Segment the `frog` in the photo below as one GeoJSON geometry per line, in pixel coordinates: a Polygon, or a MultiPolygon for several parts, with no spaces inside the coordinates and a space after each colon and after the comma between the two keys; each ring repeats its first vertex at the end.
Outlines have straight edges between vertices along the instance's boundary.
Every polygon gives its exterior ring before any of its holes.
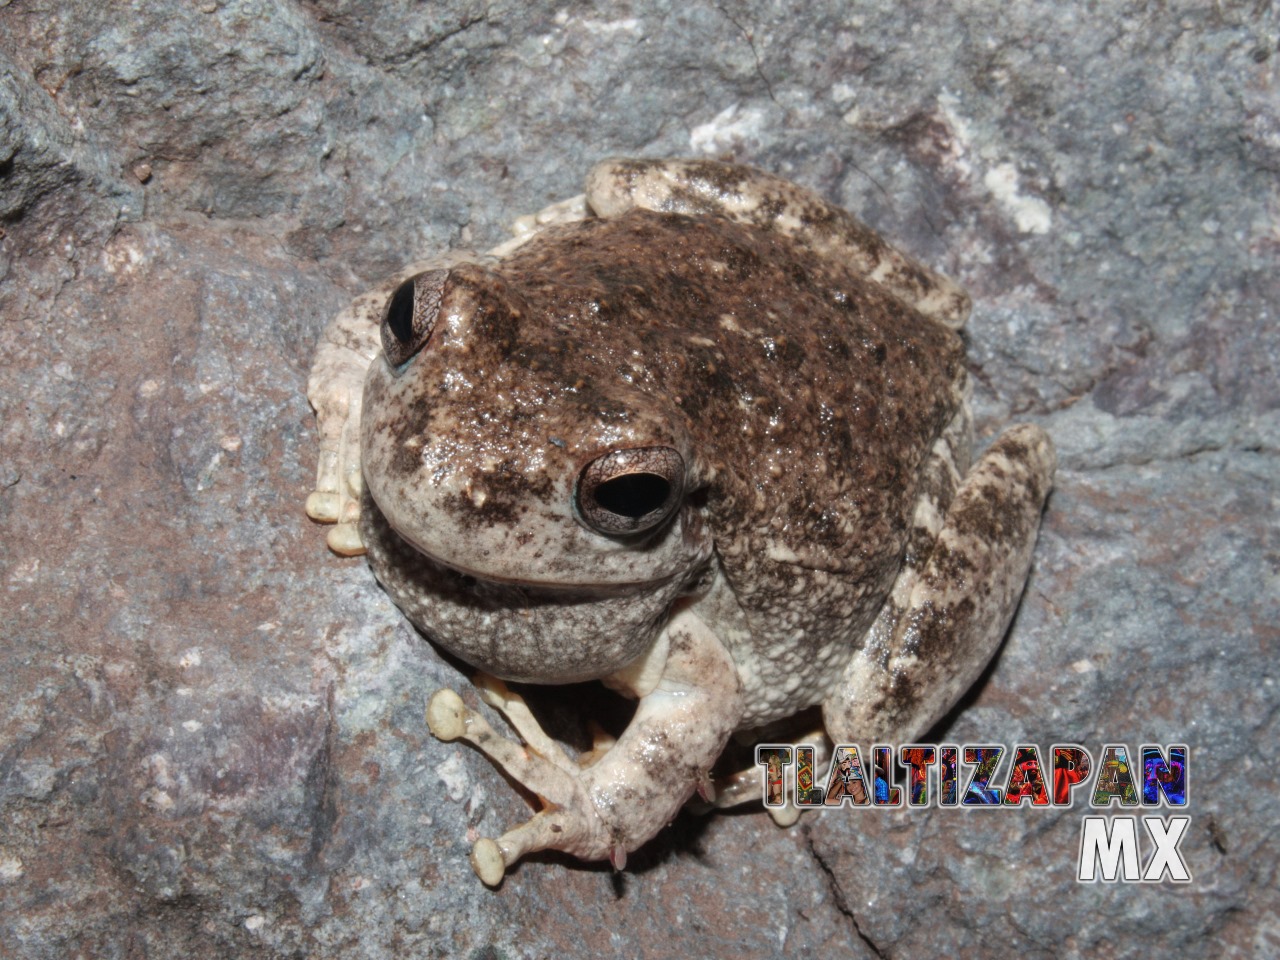
{"type": "Polygon", "coordinates": [[[483,254],[460,249],[414,263],[340,312],[324,333],[307,388],[319,421],[320,455],[307,513],[333,525],[327,540],[334,553],[366,556],[384,590],[425,637],[476,669],[476,696],[502,714],[515,735],[503,733],[452,688],[433,693],[425,719],[437,739],[470,743],[540,803],[529,819],[471,846],[471,867],[493,887],[524,857],[547,849],[625,869],[627,855],[657,835],[687,803],[728,807],[758,790],[759,770],[710,776],[728,742],[815,708],[832,743],[909,741],[931,729],[976,681],[999,648],[1023,591],[1056,463],[1052,441],[1037,424],[1012,424],[975,455],[963,327],[972,303],[960,285],[913,258],[818,192],[746,165],[702,159],[607,159],[590,168],[583,193],[514,222],[512,238],[483,254]],[[596,680],[636,703],[625,729],[576,758],[545,731],[510,682],[556,686],[596,680]]]}

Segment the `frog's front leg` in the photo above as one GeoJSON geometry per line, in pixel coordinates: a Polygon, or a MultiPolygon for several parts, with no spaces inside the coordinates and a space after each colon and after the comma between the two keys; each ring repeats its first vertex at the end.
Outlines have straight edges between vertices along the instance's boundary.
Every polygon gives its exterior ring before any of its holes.
{"type": "Polygon", "coordinates": [[[1007,429],[988,449],[963,480],[947,508],[934,546],[919,568],[906,567],[872,630],[867,647],[854,656],[837,691],[823,704],[826,727],[835,742],[882,742],[891,737],[904,743],[925,733],[972,685],[996,651],[1014,613],[1028,573],[1043,505],[1051,488],[1055,462],[1053,447],[1045,432],[1032,424],[1007,429]]]}
{"type": "Polygon", "coordinates": [[[358,297],[329,323],[321,337],[308,381],[307,396],[316,412],[320,444],[315,489],[307,498],[305,510],[314,521],[337,524],[326,537],[332,551],[347,557],[365,552],[357,528],[362,481],[360,463],[360,424],[364,379],[370,365],[380,352],[379,326],[388,294],[381,290],[358,297]]]}
{"type": "Polygon", "coordinates": [[[611,749],[589,767],[566,766],[559,751],[534,742],[546,735],[525,733],[531,750],[497,734],[482,717],[467,708],[452,690],[437,691],[427,709],[430,730],[442,740],[464,739],[480,749],[504,771],[542,798],[546,808],[496,840],[481,839],[472,850],[472,864],[481,880],[492,886],[500,882],[506,869],[528,853],[543,849],[561,850],[585,860],[609,859],[621,870],[627,855],[658,833],[706,778],[742,714],[742,691],[736,667],[719,638],[689,609],[676,613],[666,627],[667,656],[657,685],[640,699],[632,721],[611,749]]]}

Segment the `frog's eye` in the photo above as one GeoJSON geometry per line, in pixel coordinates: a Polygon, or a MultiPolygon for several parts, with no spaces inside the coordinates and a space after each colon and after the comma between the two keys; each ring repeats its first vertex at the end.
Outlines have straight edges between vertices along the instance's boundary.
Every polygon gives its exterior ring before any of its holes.
{"type": "Polygon", "coordinates": [[[384,354],[392,368],[398,368],[425,346],[434,328],[439,314],[442,294],[449,272],[444,270],[436,270],[423,273],[402,283],[391,296],[381,322],[381,341],[384,354]]]}
{"type": "Polygon", "coordinates": [[[605,535],[624,535],[642,532],[657,526],[674,512],[680,501],[684,484],[684,461],[677,451],[667,446],[616,450],[598,458],[586,466],[579,478],[574,500],[579,516],[592,529],[605,535]]]}

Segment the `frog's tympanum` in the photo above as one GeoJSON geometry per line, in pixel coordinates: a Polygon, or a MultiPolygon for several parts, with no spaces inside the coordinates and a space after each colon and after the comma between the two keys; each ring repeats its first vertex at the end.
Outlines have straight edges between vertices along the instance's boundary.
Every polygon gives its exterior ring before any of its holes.
{"type": "Polygon", "coordinates": [[[1010,427],[973,463],[962,327],[970,302],[958,286],[900,253],[849,214],[803,188],[750,168],[703,161],[610,160],[591,170],[584,194],[516,224],[517,237],[486,255],[458,253],[415,265],[381,290],[359,298],[327,329],[308,389],[320,419],[321,455],[311,517],[336,523],[328,542],[340,554],[365,552],[388,594],[430,639],[480,670],[481,694],[507,717],[525,745],[502,736],[449,689],[435,693],[426,713],[436,737],[467,740],[543,801],[543,810],[500,837],[476,842],[471,864],[492,885],[521,855],[549,848],[616,864],[662,829],[695,792],[724,804],[743,797],[742,778],[712,783],[708,774],[731,735],[818,705],[835,742],[906,742],[926,732],[974,682],[999,645],[1022,591],[1054,465],[1052,445],[1035,425],[1010,427]],[[597,679],[639,702],[621,737],[580,764],[541,730],[522,700],[495,678],[549,685],[597,679]]]}

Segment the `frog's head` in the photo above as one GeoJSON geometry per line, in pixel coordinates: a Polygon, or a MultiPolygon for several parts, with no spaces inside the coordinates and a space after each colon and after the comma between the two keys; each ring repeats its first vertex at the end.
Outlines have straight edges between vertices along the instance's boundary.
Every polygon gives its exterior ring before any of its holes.
{"type": "MultiPolygon", "coordinates": [[[[653,604],[666,604],[711,552],[710,536],[689,494],[705,481],[678,408],[652,390],[638,389],[621,361],[635,353],[634,344],[587,356],[575,346],[574,324],[593,320],[579,316],[550,320],[530,306],[531,298],[492,271],[473,263],[430,271],[406,281],[390,297],[382,320],[383,357],[375,360],[366,384],[362,414],[362,463],[369,492],[391,528],[413,549],[458,573],[484,583],[509,585],[544,597],[549,592],[601,598],[629,623],[600,628],[646,635],[593,638],[577,673],[600,676],[619,668],[643,652],[665,610],[647,609],[653,604]]],[[[479,664],[500,674],[528,674],[486,662],[479,664]]]]}

